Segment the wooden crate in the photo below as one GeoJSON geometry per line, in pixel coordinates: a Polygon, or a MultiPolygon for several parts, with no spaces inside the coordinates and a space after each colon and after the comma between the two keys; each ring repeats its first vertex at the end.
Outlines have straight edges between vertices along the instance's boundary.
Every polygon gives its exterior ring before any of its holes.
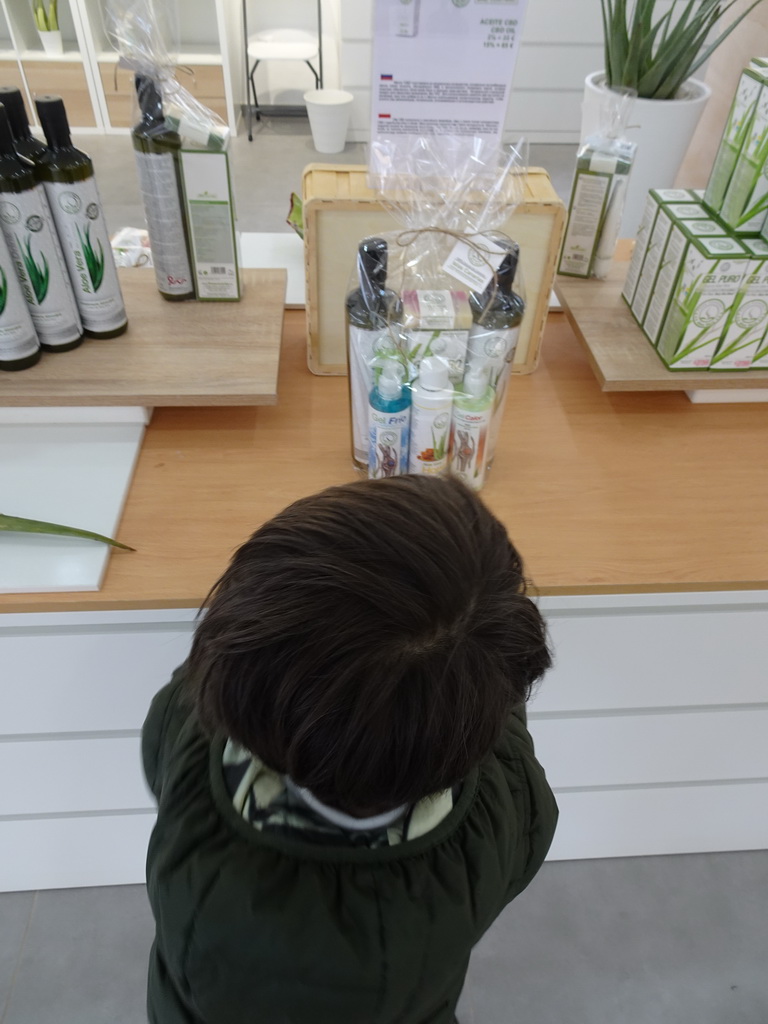
{"type": "MultiPolygon", "coordinates": [[[[315,374],[345,374],[347,370],[344,300],[355,265],[357,246],[362,237],[398,229],[399,225],[367,186],[367,167],[354,165],[311,164],[305,169],[303,180],[305,235],[306,305],[308,328],[308,366],[315,374]]],[[[527,298],[527,311],[522,323],[513,372],[529,373],[536,367],[565,220],[565,207],[553,188],[546,170],[532,167],[528,173],[525,198],[503,226],[503,230],[519,243],[527,298]]]]}

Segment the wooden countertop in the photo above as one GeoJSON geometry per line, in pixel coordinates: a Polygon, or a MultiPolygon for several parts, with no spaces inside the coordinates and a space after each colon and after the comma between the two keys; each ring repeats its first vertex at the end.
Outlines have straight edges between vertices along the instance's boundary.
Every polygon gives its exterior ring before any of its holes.
{"type": "MultiPolygon", "coordinates": [[[[696,405],[680,393],[603,393],[564,315],[552,314],[548,324],[538,371],[513,378],[497,461],[483,494],[523,554],[529,575],[543,594],[574,594],[768,588],[768,407],[757,405],[696,405]]],[[[138,549],[135,554],[113,553],[102,591],[95,594],[9,595],[0,597],[0,611],[93,610],[198,606],[234,551],[260,523],[291,501],[325,486],[354,479],[348,451],[347,378],[314,376],[307,370],[303,312],[286,312],[277,407],[156,409],[140,457],[118,537],[138,549]]]]}

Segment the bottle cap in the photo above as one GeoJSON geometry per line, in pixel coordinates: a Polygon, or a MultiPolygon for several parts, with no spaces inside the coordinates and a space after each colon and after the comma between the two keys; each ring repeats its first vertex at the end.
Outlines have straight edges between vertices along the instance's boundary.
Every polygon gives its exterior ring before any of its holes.
{"type": "Polygon", "coordinates": [[[155,81],[150,77],[136,72],[135,79],[135,87],[140,109],[144,118],[154,122],[162,122],[164,118],[161,93],[155,81]]]}
{"type": "Polygon", "coordinates": [[[404,371],[402,365],[394,360],[386,360],[379,377],[377,384],[377,390],[382,398],[386,400],[391,400],[399,398],[402,392],[404,371]]]}
{"type": "Polygon", "coordinates": [[[419,369],[419,383],[425,390],[436,391],[449,388],[449,374],[448,367],[444,361],[432,356],[422,359],[419,369]]]}
{"type": "Polygon", "coordinates": [[[470,363],[463,378],[462,387],[463,392],[470,397],[477,398],[483,397],[488,388],[489,384],[490,369],[487,363],[470,363]]]}
{"type": "Polygon", "coordinates": [[[386,240],[379,237],[369,237],[363,239],[359,245],[360,274],[361,280],[366,279],[382,289],[386,285],[388,248],[386,240]]]}
{"type": "Polygon", "coordinates": [[[14,139],[7,111],[2,103],[0,103],[0,156],[9,157],[15,157],[16,155],[14,139]]]}
{"type": "Polygon", "coordinates": [[[60,96],[49,95],[36,98],[35,102],[39,117],[48,145],[52,148],[60,148],[70,146],[71,142],[70,130],[63,100],[60,96]]]}
{"type": "Polygon", "coordinates": [[[0,88],[0,102],[5,107],[13,136],[17,139],[30,135],[30,128],[24,101],[20,89],[16,87],[8,86],[0,88]]]}

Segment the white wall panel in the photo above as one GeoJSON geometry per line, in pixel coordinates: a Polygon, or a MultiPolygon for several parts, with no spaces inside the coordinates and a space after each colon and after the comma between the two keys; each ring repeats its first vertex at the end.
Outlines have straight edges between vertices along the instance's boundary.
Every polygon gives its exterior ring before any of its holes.
{"type": "Polygon", "coordinates": [[[576,46],[565,44],[528,45],[523,41],[520,48],[513,83],[513,92],[524,89],[536,89],[576,91],[581,95],[585,77],[603,66],[603,50],[600,44],[576,46]]]}
{"type": "Polygon", "coordinates": [[[763,778],[768,782],[768,708],[768,704],[763,709],[602,717],[530,720],[529,726],[535,742],[537,754],[553,787],[586,787],[737,780],[763,778]]]}
{"type": "Polygon", "coordinates": [[[558,827],[549,858],[553,860],[654,855],[768,848],[768,782],[712,786],[708,785],[556,794],[560,811],[558,827]]]}
{"type": "Polygon", "coordinates": [[[340,19],[342,38],[347,39],[371,39],[373,31],[373,0],[341,0],[340,19]]]}
{"type": "Polygon", "coordinates": [[[136,884],[144,882],[147,844],[155,819],[155,813],[125,815],[48,818],[17,821],[0,821],[0,888],[5,891],[51,888],[136,884]]]}
{"type": "Polygon", "coordinates": [[[27,815],[150,809],[154,806],[154,799],[144,780],[140,757],[140,738],[124,737],[0,742],[0,779],[4,780],[0,794],[0,818],[27,815]]]}

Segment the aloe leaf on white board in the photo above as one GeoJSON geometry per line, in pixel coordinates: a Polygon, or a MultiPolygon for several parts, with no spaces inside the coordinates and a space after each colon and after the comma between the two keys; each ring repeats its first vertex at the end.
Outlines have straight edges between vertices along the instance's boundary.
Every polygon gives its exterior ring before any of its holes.
{"type": "Polygon", "coordinates": [[[127,551],[135,551],[135,549],[113,539],[94,532],[57,524],[20,517],[12,516],[0,513],[0,532],[12,532],[42,534],[81,538],[103,543],[127,551]]]}

